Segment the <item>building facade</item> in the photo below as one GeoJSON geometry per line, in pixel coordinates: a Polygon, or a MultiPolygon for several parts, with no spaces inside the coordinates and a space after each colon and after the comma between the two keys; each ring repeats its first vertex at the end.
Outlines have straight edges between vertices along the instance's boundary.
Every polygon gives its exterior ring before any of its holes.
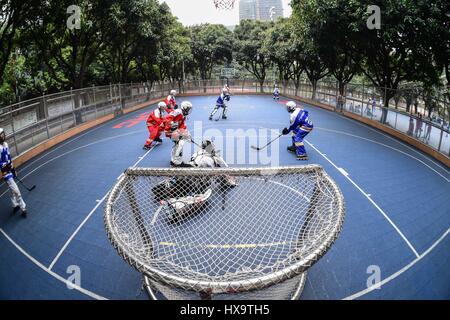
{"type": "Polygon", "coordinates": [[[239,13],[240,21],[246,19],[266,21],[275,21],[279,17],[283,17],[283,9],[282,0],[239,0],[239,13]]]}

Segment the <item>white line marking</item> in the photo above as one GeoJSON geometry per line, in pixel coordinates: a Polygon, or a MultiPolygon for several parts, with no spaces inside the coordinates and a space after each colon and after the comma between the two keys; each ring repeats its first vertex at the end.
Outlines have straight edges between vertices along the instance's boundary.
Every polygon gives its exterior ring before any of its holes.
{"type": "Polygon", "coordinates": [[[69,238],[53,260],[48,268],[50,270],[51,270],[59,259],[62,254],[70,243],[80,230],[85,224],[91,216],[103,202],[106,198],[109,193],[109,191],[101,200],[97,200],[97,204],[89,213],[69,238]]]}
{"type": "MultiPolygon", "coordinates": [[[[103,139],[81,146],[64,153],[54,157],[41,164],[25,175],[20,178],[23,180],[44,166],[51,162],[69,154],[84,148],[100,143],[118,138],[125,136],[143,132],[147,130],[138,130],[140,131],[135,131],[124,134],[119,135],[103,139]]],[[[0,198],[4,196],[4,195],[10,191],[6,190],[0,196],[0,198]]]]}
{"type": "MultiPolygon", "coordinates": [[[[349,175],[348,172],[347,172],[342,168],[338,168],[338,169],[343,175],[347,177],[349,175]]],[[[325,154],[322,155],[327,156],[325,154]]]]}
{"type": "MultiPolygon", "coordinates": [[[[109,189],[108,191],[92,210],[89,213],[82,222],[72,234],[58,253],[51,263],[49,267],[49,270],[51,270],[64,252],[68,246],[81,229],[97,209],[106,199],[109,193],[109,189]]],[[[140,157],[138,161],[132,166],[133,168],[137,166],[153,149],[154,147],[151,148],[151,149],[146,152],[144,156],[140,157]]]]}
{"type": "Polygon", "coordinates": [[[413,151],[429,161],[433,163],[433,164],[447,172],[448,169],[444,167],[440,164],[432,159],[428,156],[420,152],[413,147],[404,142],[401,141],[383,132],[377,130],[368,125],[366,125],[356,120],[346,117],[342,115],[338,115],[341,117],[351,122],[368,129],[379,134],[388,138],[396,142],[413,151]]]}
{"type": "MultiPolygon", "coordinates": [[[[363,190],[347,175],[343,174],[345,178],[351,182],[372,204],[385,218],[392,226],[402,238],[417,257],[419,257],[419,254],[402,232],[380,207],[369,197],[367,193],[363,190]]],[[[339,167],[335,164],[326,156],[322,153],[315,147],[305,140],[305,142],[309,145],[317,152],[323,157],[334,167],[342,174],[339,167]]]]}
{"type": "Polygon", "coordinates": [[[349,136],[364,140],[380,145],[398,152],[407,156],[421,163],[428,168],[433,171],[444,179],[448,182],[450,182],[450,179],[449,179],[439,172],[423,161],[405,152],[388,145],[366,138],[340,131],[329,129],[328,129],[317,127],[319,130],[331,132],[338,133],[349,136]]]}
{"type": "Polygon", "coordinates": [[[51,276],[80,292],[92,298],[99,300],[109,300],[106,298],[101,296],[81,287],[76,285],[47,268],[29,254],[12,239],[5,233],[3,229],[0,228],[0,233],[3,234],[6,239],[20,252],[33,263],[45,272],[51,276]]]}
{"type": "Polygon", "coordinates": [[[156,210],[153,218],[151,222],[152,227],[156,222],[158,216],[163,207],[163,205],[160,205],[158,209],[156,210]]]}
{"type": "Polygon", "coordinates": [[[450,227],[435,243],[419,256],[410,263],[401,269],[390,276],[386,278],[379,283],[347,297],[342,300],[352,300],[360,297],[364,295],[369,293],[374,290],[393,280],[408,270],[420,261],[432,251],[439,243],[443,241],[450,231],[450,227]]]}

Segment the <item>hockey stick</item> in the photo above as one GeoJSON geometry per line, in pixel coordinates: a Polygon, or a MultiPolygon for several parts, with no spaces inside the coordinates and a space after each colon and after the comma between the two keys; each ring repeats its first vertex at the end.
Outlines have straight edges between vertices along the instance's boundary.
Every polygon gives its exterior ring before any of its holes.
{"type": "Polygon", "coordinates": [[[222,113],[220,116],[220,111],[216,112],[218,113],[218,117],[214,120],[216,121],[219,121],[222,116],[223,118],[223,115],[224,109],[222,105],[222,113]]]}
{"type": "Polygon", "coordinates": [[[202,148],[202,146],[201,146],[197,143],[191,138],[191,142],[197,146],[197,147],[202,148]]]}
{"type": "Polygon", "coordinates": [[[251,146],[251,148],[255,150],[260,151],[264,149],[275,141],[279,139],[282,135],[283,137],[283,133],[281,133],[281,134],[264,146],[262,147],[251,146]]]}
{"type": "Polygon", "coordinates": [[[16,177],[16,178],[19,182],[20,183],[21,183],[23,187],[25,187],[29,192],[30,190],[30,192],[36,188],[36,185],[34,185],[30,188],[28,188],[25,184],[20,178],[16,177]]]}

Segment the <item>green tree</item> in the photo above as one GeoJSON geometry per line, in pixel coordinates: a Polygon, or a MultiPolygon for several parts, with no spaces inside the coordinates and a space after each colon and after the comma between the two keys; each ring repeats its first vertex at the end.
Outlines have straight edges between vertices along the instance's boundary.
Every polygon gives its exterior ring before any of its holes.
{"type": "Polygon", "coordinates": [[[110,1],[106,0],[101,0],[93,2],[85,0],[77,2],[81,13],[81,20],[80,29],[74,28],[69,28],[66,22],[71,17],[67,12],[68,7],[72,5],[74,1],[66,0],[50,0],[42,3],[39,9],[39,18],[34,22],[29,32],[25,35],[24,44],[31,43],[36,47],[41,58],[44,62],[46,68],[53,79],[60,85],[61,89],[76,88],[80,88],[85,85],[84,80],[90,66],[96,57],[104,48],[105,40],[104,42],[105,31],[108,25],[107,17],[110,1]]]}
{"type": "Polygon", "coordinates": [[[17,39],[20,35],[19,30],[22,30],[28,27],[30,21],[36,20],[36,12],[42,1],[33,0],[27,1],[4,0],[0,0],[0,86],[2,83],[5,69],[11,53],[13,52],[16,45],[17,39]]]}
{"type": "Polygon", "coordinates": [[[164,35],[165,40],[161,44],[157,59],[159,68],[160,79],[163,80],[167,79],[172,83],[177,82],[180,88],[183,80],[184,72],[192,71],[193,63],[193,57],[191,47],[191,41],[188,29],[184,28],[182,24],[173,18],[164,35]]]}
{"type": "Polygon", "coordinates": [[[222,25],[208,24],[199,25],[193,26],[190,29],[191,44],[193,60],[202,80],[210,79],[214,66],[222,64],[226,62],[231,63],[233,51],[233,33],[222,25]]]}
{"type": "Polygon", "coordinates": [[[271,23],[255,20],[242,20],[238,26],[234,29],[235,41],[235,48],[236,60],[249,72],[259,80],[261,91],[263,90],[263,86],[266,78],[268,69],[273,62],[269,59],[270,54],[266,49],[263,43],[263,37],[267,34],[267,30],[271,27],[271,23]]]}
{"type": "Polygon", "coordinates": [[[125,83],[131,80],[130,75],[135,72],[135,78],[138,81],[139,72],[136,72],[138,65],[137,58],[141,64],[141,74],[151,70],[148,66],[145,72],[143,65],[145,63],[149,66],[154,64],[148,62],[153,60],[156,63],[158,44],[162,39],[166,26],[170,23],[171,15],[167,5],[161,5],[155,0],[116,0],[111,6],[107,16],[109,21],[109,26],[106,39],[108,44],[107,49],[107,64],[111,69],[112,81],[125,83]]]}
{"type": "Polygon", "coordinates": [[[295,28],[294,25],[290,19],[279,19],[274,25],[274,26],[267,30],[267,34],[264,41],[264,51],[268,53],[268,56],[271,61],[276,64],[279,74],[279,78],[285,86],[286,81],[293,80],[295,87],[295,95],[297,94],[300,83],[302,73],[304,69],[304,63],[303,59],[304,53],[304,45],[302,35],[295,32],[295,28]]]}

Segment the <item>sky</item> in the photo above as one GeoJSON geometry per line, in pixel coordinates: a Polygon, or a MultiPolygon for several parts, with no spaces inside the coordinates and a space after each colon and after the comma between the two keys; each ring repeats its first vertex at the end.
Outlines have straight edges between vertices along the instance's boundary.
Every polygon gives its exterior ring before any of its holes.
{"type": "MultiPolygon", "coordinates": [[[[239,24],[239,0],[235,1],[234,9],[230,11],[226,10],[218,10],[215,8],[213,0],[158,0],[161,2],[166,2],[169,6],[173,14],[178,17],[180,22],[184,25],[191,25],[203,23],[207,23],[222,24],[227,26],[239,24]]],[[[290,16],[292,10],[289,4],[290,0],[282,0],[285,17],[290,16]]]]}

